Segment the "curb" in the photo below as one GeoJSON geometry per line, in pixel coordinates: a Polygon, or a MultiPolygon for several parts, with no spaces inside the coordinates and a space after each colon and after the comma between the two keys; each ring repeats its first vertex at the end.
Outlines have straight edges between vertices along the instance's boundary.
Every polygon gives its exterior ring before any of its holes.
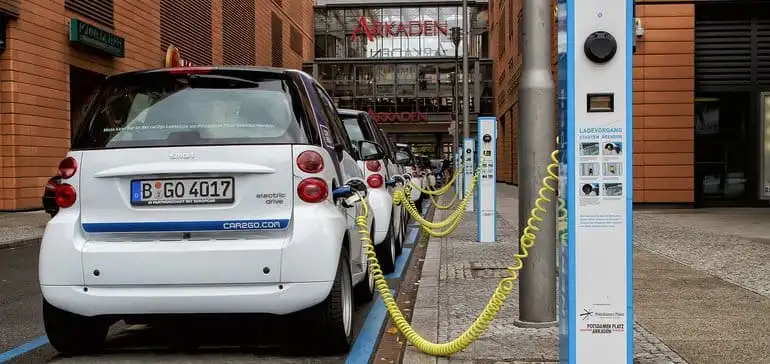
{"type": "Polygon", "coordinates": [[[34,244],[40,243],[42,236],[40,237],[30,238],[5,242],[0,242],[0,251],[5,250],[16,248],[23,247],[34,244]]]}
{"type": "MultiPolygon", "coordinates": [[[[439,308],[438,299],[441,258],[442,238],[430,237],[422,268],[416,300],[413,310],[411,326],[428,341],[437,342],[439,337],[439,308]]],[[[401,364],[431,364],[448,363],[447,359],[427,355],[410,344],[407,344],[401,364]]],[[[436,209],[434,213],[434,218],[443,219],[445,214],[441,213],[436,209]]]]}

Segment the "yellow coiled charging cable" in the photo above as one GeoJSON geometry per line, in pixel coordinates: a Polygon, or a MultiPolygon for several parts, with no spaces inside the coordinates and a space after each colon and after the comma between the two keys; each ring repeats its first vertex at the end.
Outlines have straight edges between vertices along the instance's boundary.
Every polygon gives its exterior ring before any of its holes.
{"type": "MultiPolygon", "coordinates": [[[[545,193],[556,194],[556,183],[558,183],[558,151],[554,151],[551,155],[552,162],[547,168],[548,176],[544,178],[529,219],[520,239],[520,252],[514,255],[515,264],[507,269],[511,276],[501,280],[488,303],[471,326],[464,331],[460,336],[451,341],[444,343],[433,343],[424,338],[412,328],[398,306],[392,294],[378,262],[367,224],[367,219],[369,208],[364,199],[360,199],[363,209],[362,216],[357,217],[356,221],[368,261],[368,268],[374,279],[375,285],[396,327],[412,345],[427,354],[434,356],[447,356],[462,351],[479,338],[499,312],[507,298],[513,290],[516,279],[530,248],[535,244],[539,225],[544,219],[538,214],[547,212],[543,204],[552,200],[545,193]]],[[[477,169],[472,184],[468,189],[456,212],[460,218],[455,217],[451,223],[455,228],[461,219],[462,213],[472,191],[476,184],[478,173],[477,169]]],[[[406,200],[407,210],[411,210],[411,198],[403,198],[408,196],[408,187],[400,199],[406,200]]],[[[564,202],[560,201],[559,211],[563,210],[564,202]]]]}

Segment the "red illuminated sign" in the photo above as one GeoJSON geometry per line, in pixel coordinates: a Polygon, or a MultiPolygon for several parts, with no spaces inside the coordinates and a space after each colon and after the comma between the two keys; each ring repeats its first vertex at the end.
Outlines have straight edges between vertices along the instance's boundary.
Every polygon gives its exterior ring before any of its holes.
{"type": "Polygon", "coordinates": [[[381,22],[373,19],[370,26],[367,21],[367,17],[360,17],[356,25],[352,35],[351,40],[355,40],[359,34],[366,35],[369,41],[374,41],[375,37],[421,36],[435,36],[441,34],[448,35],[448,24],[437,21],[420,21],[398,22],[381,22]]]}
{"type": "Polygon", "coordinates": [[[420,122],[427,121],[427,115],[421,112],[376,112],[371,108],[367,111],[373,120],[379,123],[409,122],[420,122]]]}

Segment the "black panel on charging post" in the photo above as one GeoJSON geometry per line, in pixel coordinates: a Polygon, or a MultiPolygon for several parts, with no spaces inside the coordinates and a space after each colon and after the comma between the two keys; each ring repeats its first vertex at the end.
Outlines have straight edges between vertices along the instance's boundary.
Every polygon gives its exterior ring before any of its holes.
{"type": "Polygon", "coordinates": [[[587,112],[591,113],[606,112],[614,112],[614,93],[594,93],[592,94],[587,94],[587,112]]]}
{"type": "Polygon", "coordinates": [[[584,46],[584,54],[593,62],[601,64],[610,61],[616,54],[618,45],[616,39],[609,33],[605,31],[596,31],[589,35],[585,41],[584,46]]]}

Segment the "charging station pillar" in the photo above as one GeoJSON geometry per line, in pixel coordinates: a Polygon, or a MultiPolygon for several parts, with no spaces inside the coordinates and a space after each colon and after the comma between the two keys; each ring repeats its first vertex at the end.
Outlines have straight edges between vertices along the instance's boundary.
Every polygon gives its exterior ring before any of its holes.
{"type": "Polygon", "coordinates": [[[632,364],[634,351],[633,341],[632,214],[632,108],[633,0],[558,0],[559,88],[558,95],[560,107],[559,123],[560,173],[560,198],[566,200],[566,211],[559,212],[560,326],[560,362],[568,364],[632,364]]]}
{"type": "MultiPolygon", "coordinates": [[[[464,177],[458,176],[455,184],[455,188],[458,201],[463,197],[465,192],[463,184],[464,177]]],[[[460,168],[463,155],[462,152],[462,145],[455,151],[455,168],[460,168]]],[[[455,173],[460,173],[461,171],[464,175],[464,171],[457,170],[455,173]]]]}
{"type": "MultiPolygon", "coordinates": [[[[475,159],[475,140],[472,138],[466,138],[463,145],[464,149],[463,152],[464,152],[463,156],[465,165],[464,168],[463,187],[463,191],[467,194],[467,190],[471,187],[473,176],[476,168],[475,159]]],[[[471,198],[471,203],[467,203],[465,210],[468,211],[474,211],[474,204],[475,200],[471,198]]]]}
{"type": "Polygon", "coordinates": [[[479,150],[479,162],[481,166],[479,185],[477,195],[478,201],[478,239],[480,243],[492,243],[496,241],[496,163],[497,120],[496,117],[479,117],[477,121],[477,135],[479,150]]]}

